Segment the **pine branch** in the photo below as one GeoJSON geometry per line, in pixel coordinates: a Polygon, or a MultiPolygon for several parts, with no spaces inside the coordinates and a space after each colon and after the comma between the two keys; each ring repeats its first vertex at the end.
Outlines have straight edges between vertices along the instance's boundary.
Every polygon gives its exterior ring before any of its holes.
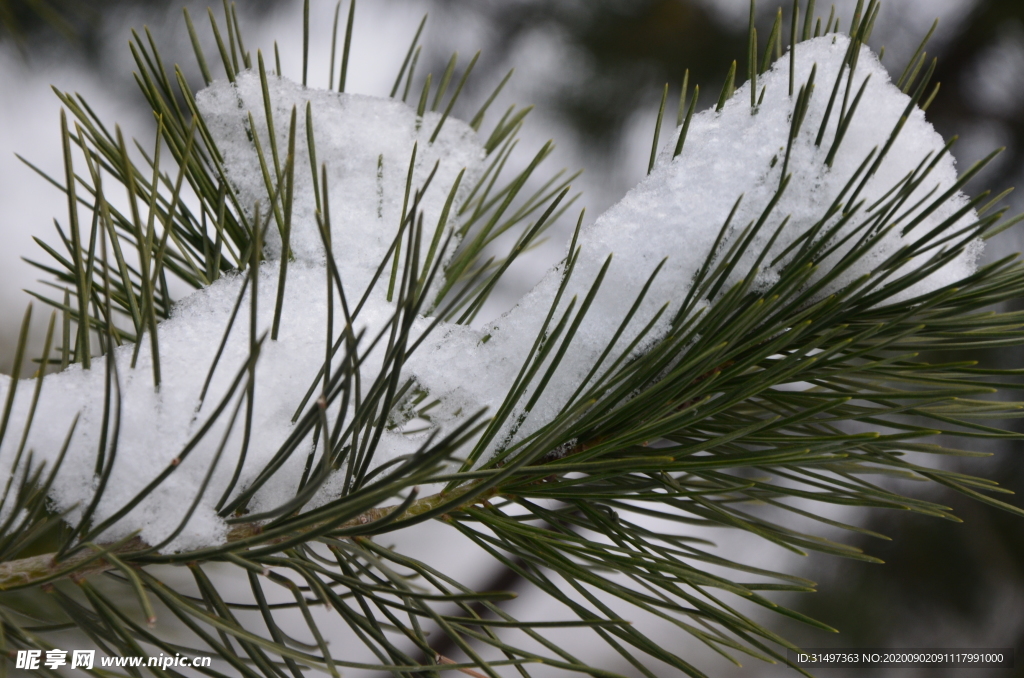
{"type": "MultiPolygon", "coordinates": [[[[737,609],[740,600],[825,630],[833,629],[771,600],[774,591],[813,591],[809,580],[729,560],[692,535],[705,528],[734,528],[800,555],[812,551],[876,562],[859,548],[793,525],[788,516],[859,534],[867,532],[826,507],[888,507],[956,521],[948,507],[901,492],[888,478],[927,480],[1020,515],[998,485],[907,454],[971,455],[970,441],[1021,438],[1002,422],[1024,415],[1024,404],[1004,395],[1019,386],[1020,370],[982,367],[961,356],[1024,343],[1024,312],[992,310],[1024,294],[1024,263],[1012,256],[977,267],[980,244],[1013,224],[997,200],[960,193],[994,155],[957,175],[946,146],[914,147],[904,140],[926,138],[930,79],[922,45],[895,89],[866,48],[879,4],[858,3],[847,38],[833,14],[823,24],[809,2],[800,39],[795,4],[788,55],[782,55],[784,16],[778,11],[765,48],[759,46],[752,4],[745,84],[736,84],[736,61],[713,109],[699,113],[685,77],[674,131],[660,148],[667,85],[658,112],[647,180],[589,227],[580,216],[565,258],[515,310],[479,329],[472,323],[503,276],[573,204],[568,172],[544,173],[550,142],[513,170],[518,133],[529,109],[509,108],[488,134],[476,135],[506,76],[467,125],[453,117],[477,57],[456,78],[457,56],[440,76],[416,74],[421,23],[387,101],[345,94],[356,3],[350,3],[337,82],[337,4],[327,91],[296,85],[247,51],[234,5],[209,16],[219,64],[207,60],[191,17],[185,19],[206,88],[194,93],[180,70],[167,68],[151,35],[132,35],[138,84],[159,121],[157,145],[131,145],[76,95],[57,93],[66,110],[64,179],[49,179],[66,197],[68,217],[40,268],[55,279],[53,296],[36,295],[61,313],[62,345],[53,348],[54,314],[32,392],[4,379],[0,439],[11,469],[0,503],[0,591],[50,596],[32,610],[0,598],[0,650],[47,648],[49,632],[78,627],[107,654],[185,653],[214,655],[222,668],[247,677],[359,669],[430,677],[449,670],[495,678],[506,665],[528,677],[531,663],[592,676],[616,676],[562,647],[548,629],[583,627],[639,672],[703,675],[677,648],[659,645],[620,611],[643,612],[733,661],[738,654],[787,664],[788,641],[737,609]],[[514,591],[478,591],[377,537],[435,519],[522,585],[560,606],[570,619],[521,620],[502,607],[514,591]],[[311,608],[320,606],[372,660],[335,655],[311,608]],[[223,596],[213,563],[248,581],[246,597],[223,596]],[[101,573],[135,600],[143,623],[94,582],[101,573]],[[741,129],[749,155],[738,167],[718,141],[741,129]],[[158,577],[157,564],[187,567],[195,585],[184,587],[158,577]],[[169,612],[188,630],[171,641],[155,620],[169,612]],[[185,300],[170,299],[168,276],[197,290],[185,300]],[[112,187],[128,190],[128,210],[111,204],[112,187]],[[417,80],[419,107],[403,104],[417,80]],[[491,256],[504,233],[515,243],[491,256]],[[684,226],[672,220],[689,197],[684,226]]],[[[310,75],[311,6],[305,3],[302,81],[310,75]]],[[[27,354],[27,313],[16,365],[27,354]]]]}

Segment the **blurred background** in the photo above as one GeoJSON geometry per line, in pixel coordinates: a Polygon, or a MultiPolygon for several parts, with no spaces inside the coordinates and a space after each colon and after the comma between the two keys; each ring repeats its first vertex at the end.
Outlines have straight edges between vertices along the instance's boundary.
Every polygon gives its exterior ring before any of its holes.
{"type": "MultiPolygon", "coordinates": [[[[746,0],[364,0],[358,6],[348,90],[386,96],[422,15],[430,13],[418,72],[440,74],[453,51],[459,51],[463,65],[478,48],[483,53],[458,107],[471,114],[512,66],[517,71],[491,111],[498,115],[511,103],[535,104],[513,162],[527,160],[548,137],[559,145],[551,165],[586,170],[575,183],[590,222],[645,174],[662,86],[670,82],[670,102],[677,97],[685,69],[702,89],[700,109],[714,104],[730,62],[745,55],[749,5],[746,0]]],[[[806,646],[1016,647],[1018,669],[977,672],[989,677],[1024,676],[1024,521],[930,487],[915,490],[954,508],[964,524],[889,513],[859,511],[856,522],[893,538],[858,544],[887,564],[869,565],[816,556],[800,559],[725,534],[722,547],[733,557],[802,574],[820,582],[820,592],[781,600],[842,631],[830,635],[781,618],[768,620],[778,632],[806,646]]],[[[149,146],[155,129],[143,98],[136,93],[129,43],[131,27],[149,26],[168,63],[193,64],[180,13],[186,3],[199,24],[207,5],[171,0],[0,0],[0,234],[0,370],[8,372],[28,289],[40,289],[39,274],[20,257],[43,258],[32,238],[53,239],[52,218],[61,215],[65,198],[15,157],[18,153],[47,172],[60,173],[59,108],[50,86],[82,93],[105,121],[115,122],[149,146]]],[[[871,40],[874,49],[885,47],[884,63],[897,77],[936,17],[940,21],[927,49],[940,60],[935,78],[943,85],[927,115],[945,138],[960,135],[954,153],[962,170],[998,146],[1007,150],[969,186],[972,193],[1024,184],[1024,3],[1020,0],[887,0],[871,40]]],[[[239,0],[248,47],[269,50],[279,41],[286,73],[296,71],[301,58],[301,0],[239,0]]],[[[568,218],[536,254],[513,271],[489,312],[502,313],[564,254],[568,218]]],[[[988,446],[996,456],[960,465],[1018,492],[1024,490],[1024,449],[1018,443],[988,446]]],[[[695,647],[697,663],[713,676],[782,676],[796,673],[754,663],[741,670],[695,647]]],[[[334,0],[313,0],[314,54],[329,49],[334,0]]],[[[515,588],[517,584],[483,561],[470,569],[483,588],[515,588]]],[[[990,258],[1022,249],[1020,229],[989,245],[990,258]]],[[[944,675],[940,670],[896,672],[830,669],[820,675],[944,675]]],[[[778,5],[761,0],[757,16],[759,35],[768,35],[778,5]]],[[[1020,356],[994,353],[983,357],[990,364],[1021,364],[1020,356]]],[[[835,10],[847,26],[856,0],[840,0],[835,10]]],[[[321,71],[311,70],[311,83],[327,79],[326,57],[321,71]]],[[[607,668],[629,673],[610,652],[607,668]]],[[[1012,199],[1017,213],[1024,207],[1024,192],[1012,199]]],[[[831,6],[819,1],[816,12],[826,17],[831,6]]],[[[37,313],[36,334],[48,314],[37,313]]],[[[670,629],[654,632],[671,643],[670,629]]],[[[959,669],[947,675],[970,676],[974,672],[959,669]]]]}

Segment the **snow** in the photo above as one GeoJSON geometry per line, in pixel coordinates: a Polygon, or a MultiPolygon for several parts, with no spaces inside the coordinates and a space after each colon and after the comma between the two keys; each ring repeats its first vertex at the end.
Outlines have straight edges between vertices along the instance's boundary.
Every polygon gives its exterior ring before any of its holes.
{"type": "MultiPolygon", "coordinates": [[[[436,172],[419,205],[428,235],[432,235],[457,174],[465,167],[476,173],[485,154],[472,129],[462,121],[448,119],[434,143],[428,142],[442,115],[428,111],[420,120],[405,103],[392,99],[308,89],[286,79],[269,76],[268,83],[280,167],[284,167],[288,146],[290,119],[293,107],[297,108],[295,191],[290,246],[295,259],[323,265],[324,255],[315,215],[317,210],[308,151],[305,109],[309,102],[318,163],[327,165],[334,249],[342,269],[351,276],[344,281],[354,290],[364,290],[391,244],[401,219],[408,173],[414,145],[417,153],[412,186],[419,189],[439,162],[436,172]]],[[[265,160],[273,172],[273,159],[260,77],[254,72],[244,72],[238,75],[235,87],[216,85],[197,94],[197,104],[221,151],[227,175],[237,189],[240,204],[250,207],[260,200],[265,211],[270,198],[255,145],[249,139],[248,113],[254,116],[265,160]]],[[[268,259],[280,259],[281,241],[276,226],[268,230],[268,259]]],[[[471,173],[460,185],[459,202],[469,193],[475,175],[471,173]]]]}
{"type": "MultiPolygon", "coordinates": [[[[265,343],[257,365],[252,437],[236,492],[249,485],[291,432],[291,416],[322,365],[326,332],[327,278],[306,141],[305,110],[309,101],[319,162],[328,165],[333,251],[350,299],[361,295],[386,254],[401,220],[409,162],[415,145],[414,187],[438,167],[420,205],[431,234],[458,174],[467,171],[455,196],[458,205],[482,174],[484,150],[472,129],[450,118],[433,144],[429,140],[440,118],[436,113],[419,118],[400,101],[312,90],[272,76],[268,82],[280,165],[285,163],[291,110],[297,108],[295,191],[289,266],[280,338],[265,343]]],[[[693,117],[683,155],[672,158],[676,135],[670,135],[652,173],[580,235],[578,263],[554,317],[558,319],[575,296],[578,308],[608,257],[614,255],[603,284],[546,391],[530,412],[518,412],[503,438],[514,441],[540,429],[558,414],[601,354],[658,262],[668,259],[614,353],[621,352],[664,304],[671,319],[738,196],[743,194],[729,239],[761,215],[779,186],[792,109],[787,57],[758,81],[768,89],[756,114],[750,113],[748,84],[719,112],[710,109],[693,117]]],[[[131,345],[115,351],[122,399],[119,453],[96,518],[108,517],[168,466],[222,400],[249,353],[248,301],[244,302],[202,409],[196,411],[199,393],[245,278],[231,275],[182,300],[159,330],[163,385],[154,392],[148,342],[141,346],[138,367],[130,369],[131,345]]],[[[839,117],[833,114],[820,149],[813,142],[848,41],[845,36],[827,36],[797,46],[796,83],[805,82],[816,62],[818,84],[788,166],[794,177],[746,257],[747,268],[785,217],[790,219],[771,252],[779,253],[817,222],[870,151],[884,144],[908,102],[867,48],[860,54],[853,91],[870,75],[868,87],[831,170],[824,163],[839,117]]],[[[527,357],[564,275],[558,265],[507,314],[476,328],[441,323],[412,356],[404,372],[441,404],[431,411],[433,426],[444,430],[482,407],[493,413],[500,405],[527,357]]],[[[47,424],[34,426],[28,441],[37,458],[54,459],[77,412],[81,416],[51,500],[74,521],[91,498],[102,416],[103,362],[97,359],[91,372],[76,366],[46,377],[39,408],[47,424]]],[[[268,164],[274,172],[260,78],[246,71],[234,85],[220,81],[196,97],[241,205],[268,204],[268,192],[259,160],[247,133],[250,112],[268,164]]],[[[148,543],[158,543],[179,524],[202,483],[230,417],[224,416],[158,489],[103,536],[110,540],[138,530],[148,543]]],[[[945,143],[916,108],[885,160],[859,195],[870,206],[945,143]]],[[[223,541],[226,527],[214,510],[232,475],[242,441],[240,420],[233,428],[216,473],[185,530],[165,550],[193,549],[223,541]]],[[[820,293],[827,294],[870,270],[902,245],[924,235],[967,202],[957,194],[904,237],[897,228],[878,243],[875,253],[820,293]]],[[[266,261],[260,270],[257,327],[260,334],[271,327],[282,244],[271,221],[266,261]]],[[[292,498],[307,458],[300,449],[254,497],[249,510],[267,510],[292,498]]],[[[395,309],[385,296],[390,263],[355,323],[371,337],[386,325],[395,309]]],[[[948,285],[973,272],[980,245],[901,295],[904,299],[948,285]]],[[[954,160],[947,153],[905,204],[911,207],[937,187],[936,197],[957,181],[954,160]]],[[[376,465],[419,448],[427,433],[405,434],[400,428],[384,432],[376,465]]],[[[27,381],[18,390],[10,430],[19,432],[28,412],[31,388],[27,381]]],[[[19,436],[9,434],[0,449],[0,469],[9,472],[19,436]]],[[[382,357],[380,349],[365,357],[364,375],[376,375],[382,357]]],[[[337,480],[326,485],[311,505],[329,501],[340,489],[337,480]]],[[[668,330],[663,319],[636,350],[643,351],[668,330]]],[[[760,272],[756,287],[766,289],[779,273],[769,268],[760,272]]],[[[418,337],[431,321],[420,317],[411,332],[418,337]]],[[[0,397],[6,397],[11,381],[0,378],[0,397]]],[[[341,331],[341,307],[335,308],[335,332],[341,331]]],[[[747,273],[741,264],[731,282],[747,273]]]]}
{"type": "MultiPolygon", "coordinates": [[[[429,112],[420,119],[402,101],[308,89],[274,76],[269,81],[281,167],[285,164],[292,106],[298,107],[295,170],[295,191],[290,244],[294,256],[288,270],[280,336],[264,344],[257,369],[251,441],[235,493],[249,485],[291,431],[293,413],[323,364],[326,335],[327,271],[319,232],[305,126],[305,104],[309,100],[319,162],[327,165],[333,248],[343,282],[354,306],[387,253],[400,223],[410,162],[415,145],[414,192],[438,166],[419,204],[431,238],[456,177],[465,169],[456,208],[483,171],[484,148],[465,122],[448,119],[434,143],[428,142],[442,116],[429,112]]],[[[115,350],[122,400],[118,456],[103,499],[94,513],[98,522],[116,511],[165,469],[217,407],[249,354],[248,291],[201,409],[197,412],[200,393],[246,276],[228,276],[176,303],[172,317],[158,326],[162,387],[154,392],[149,340],[144,338],[135,370],[130,367],[133,345],[115,350]]],[[[27,445],[37,457],[54,460],[76,412],[81,412],[73,441],[51,497],[60,510],[79,505],[68,517],[73,523],[91,499],[96,455],[103,417],[103,359],[96,359],[88,372],[79,365],[46,377],[38,410],[48,424],[34,426],[27,445]]],[[[237,76],[237,87],[221,82],[197,94],[198,105],[222,155],[225,170],[243,205],[260,203],[265,217],[269,198],[256,150],[246,134],[251,111],[268,165],[273,163],[259,76],[248,71],[237,76]]],[[[171,533],[185,516],[222,439],[237,396],[202,441],[172,474],[105,537],[113,540],[137,530],[148,543],[158,543],[171,533]]],[[[243,407],[211,483],[184,531],[165,550],[192,549],[222,541],[227,528],[214,509],[232,476],[242,443],[243,407]]],[[[267,259],[259,271],[258,336],[270,329],[276,302],[281,240],[273,219],[268,232],[267,259]]],[[[249,504],[250,512],[270,509],[295,495],[310,445],[306,445],[249,504]]],[[[11,430],[0,450],[0,468],[9,473],[22,423],[26,420],[32,384],[26,382],[18,389],[11,430]]],[[[375,331],[387,324],[395,309],[385,300],[389,268],[360,315],[360,321],[375,331]]],[[[384,445],[392,455],[414,452],[423,441],[394,433],[384,445]]],[[[344,321],[336,290],[334,334],[339,335],[344,321]]],[[[6,397],[10,380],[0,379],[0,397],[6,397]]],[[[381,363],[377,354],[365,369],[368,373],[381,363]]],[[[446,237],[455,222],[448,222],[442,235],[446,237]]]]}
{"type": "MultiPolygon", "coordinates": [[[[757,82],[767,90],[757,115],[750,115],[749,83],[739,88],[720,113],[711,108],[693,116],[682,155],[673,159],[677,133],[661,149],[654,171],[580,235],[581,252],[556,319],[573,296],[582,302],[608,256],[614,256],[601,287],[557,373],[516,434],[521,437],[534,432],[557,415],[611,339],[654,267],[665,257],[667,261],[617,346],[624,349],[662,306],[669,304],[660,324],[645,340],[648,344],[662,336],[740,194],[744,197],[731,222],[733,238],[761,215],[779,186],[793,107],[789,94],[788,55],[757,82]]],[[[740,282],[785,217],[790,218],[766,261],[772,260],[821,218],[872,149],[883,147],[910,100],[891,83],[888,74],[868,47],[862,48],[854,78],[854,94],[868,75],[869,83],[830,171],[823,163],[836,133],[838,115],[834,111],[820,149],[814,143],[838,69],[850,40],[841,35],[820,38],[797,45],[796,91],[817,63],[817,91],[812,95],[802,130],[793,147],[789,168],[793,176],[781,200],[732,275],[730,283],[740,282]]],[[[563,273],[555,268],[511,311],[484,329],[491,339],[477,350],[481,333],[464,327],[438,336],[429,352],[414,363],[421,380],[457,403],[483,403],[494,411],[513,382],[542,323],[563,273]],[[466,378],[475,371],[486,379],[466,378]],[[458,362],[458,371],[447,367],[458,362]]],[[[886,158],[859,196],[869,207],[914,170],[928,154],[939,154],[945,143],[916,107],[886,158]]],[[[821,298],[870,271],[906,243],[919,239],[967,203],[962,193],[947,201],[904,238],[897,227],[867,257],[818,294],[821,298]]],[[[907,299],[950,284],[972,273],[982,247],[979,241],[954,261],[911,288],[894,295],[893,300],[907,299]]],[[[953,158],[947,153],[904,204],[911,207],[939,186],[933,197],[941,194],[958,180],[953,158]]],[[[759,273],[760,287],[768,287],[779,272],[770,268],[759,273]]],[[[846,246],[821,263],[819,277],[847,250],[846,246]]],[[[976,219],[972,211],[957,223],[964,227],[976,219]]],[[[841,235],[862,222],[853,220],[841,235]]],[[[924,206],[904,218],[907,224],[924,206]]]]}

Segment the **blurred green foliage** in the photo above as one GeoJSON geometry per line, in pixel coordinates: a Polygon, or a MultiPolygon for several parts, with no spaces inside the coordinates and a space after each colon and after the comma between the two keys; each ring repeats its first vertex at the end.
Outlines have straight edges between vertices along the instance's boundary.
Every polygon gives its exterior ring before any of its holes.
{"type": "Polygon", "coordinates": [[[0,39],[14,38],[20,42],[24,40],[26,33],[45,25],[56,28],[66,37],[74,36],[73,18],[68,16],[67,8],[55,6],[46,0],[0,0],[0,39]]]}

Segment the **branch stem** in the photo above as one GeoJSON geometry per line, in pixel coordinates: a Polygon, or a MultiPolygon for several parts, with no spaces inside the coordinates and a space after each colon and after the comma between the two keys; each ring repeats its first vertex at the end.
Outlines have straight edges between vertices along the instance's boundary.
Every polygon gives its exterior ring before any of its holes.
{"type": "MultiPolygon", "coordinates": [[[[99,544],[92,550],[83,550],[61,561],[55,559],[56,553],[43,554],[0,563],[0,591],[66,578],[79,580],[119,567],[112,559],[104,557],[96,558],[96,549],[109,552],[118,560],[130,559],[133,555],[151,551],[151,547],[138,536],[112,548],[110,544],[99,544]]],[[[413,518],[434,509],[443,502],[450,502],[454,495],[472,495],[470,499],[458,508],[490,499],[499,493],[498,488],[491,488],[478,495],[471,490],[478,482],[472,482],[453,492],[441,492],[416,500],[408,506],[398,520],[413,518]]],[[[339,530],[365,525],[388,517],[399,505],[372,508],[338,526],[339,530]]],[[[263,528],[261,524],[246,523],[230,526],[225,543],[229,544],[250,539],[260,534],[263,528]]],[[[292,540],[295,534],[284,534],[253,546],[261,547],[292,540]]],[[[297,529],[295,533],[314,532],[329,521],[325,521],[297,529]]]]}

